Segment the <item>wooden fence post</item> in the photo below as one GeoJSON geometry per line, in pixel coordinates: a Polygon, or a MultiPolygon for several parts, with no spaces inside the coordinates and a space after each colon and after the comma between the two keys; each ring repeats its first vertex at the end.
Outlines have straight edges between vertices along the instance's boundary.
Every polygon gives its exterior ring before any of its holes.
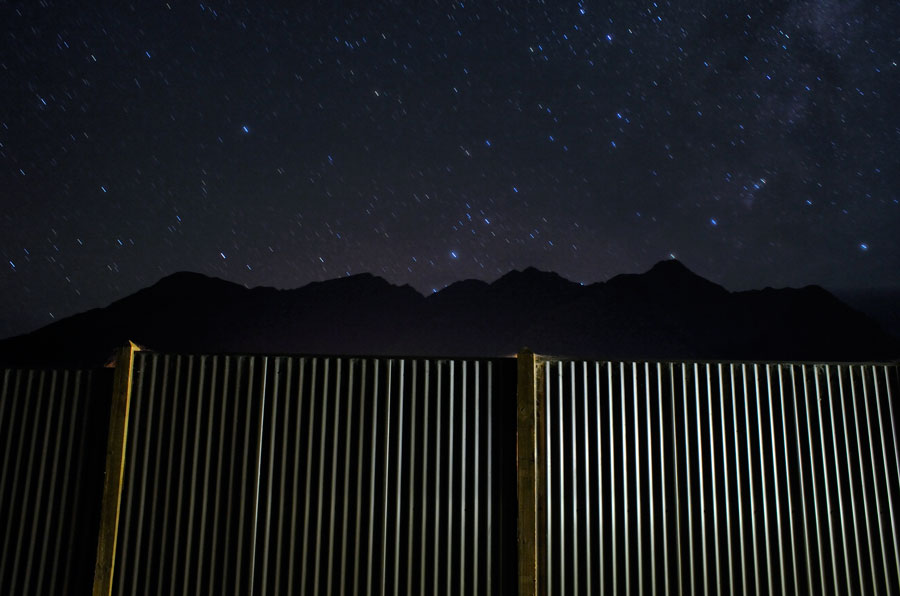
{"type": "Polygon", "coordinates": [[[517,355],[518,374],[517,391],[517,434],[516,441],[517,463],[518,523],[517,529],[519,596],[534,596],[542,592],[544,570],[542,564],[545,541],[541,539],[541,528],[545,527],[544,518],[546,514],[544,494],[545,481],[541,455],[544,451],[544,392],[541,384],[542,372],[539,368],[535,354],[526,348],[517,355]]]}
{"type": "Polygon", "coordinates": [[[134,355],[140,349],[132,341],[120,350],[116,360],[111,403],[104,484],[98,543],[93,586],[93,596],[107,596],[111,595],[116,548],[119,514],[126,450],[128,422],[133,375],[134,355]]]}

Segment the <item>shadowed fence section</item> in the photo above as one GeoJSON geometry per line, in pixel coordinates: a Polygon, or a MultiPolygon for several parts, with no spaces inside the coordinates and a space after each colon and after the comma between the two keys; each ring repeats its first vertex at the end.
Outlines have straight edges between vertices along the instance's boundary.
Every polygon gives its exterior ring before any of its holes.
{"type": "Polygon", "coordinates": [[[90,591],[97,536],[106,433],[112,376],[110,371],[28,370],[0,370],[0,449],[3,455],[0,464],[0,568],[0,594],[82,594],[90,591]]]}
{"type": "Polygon", "coordinates": [[[592,362],[537,357],[535,365],[535,405],[545,413],[537,457],[542,483],[536,491],[546,512],[538,527],[539,594],[609,593],[897,593],[900,588],[900,554],[897,518],[900,514],[897,419],[898,371],[896,365],[823,365],[724,363],[592,362]]]}
{"type": "Polygon", "coordinates": [[[140,352],[136,354],[112,594],[304,594],[509,593],[515,584],[515,509],[502,506],[515,500],[514,433],[515,362],[511,360],[443,360],[327,357],[183,356],[140,352]]]}

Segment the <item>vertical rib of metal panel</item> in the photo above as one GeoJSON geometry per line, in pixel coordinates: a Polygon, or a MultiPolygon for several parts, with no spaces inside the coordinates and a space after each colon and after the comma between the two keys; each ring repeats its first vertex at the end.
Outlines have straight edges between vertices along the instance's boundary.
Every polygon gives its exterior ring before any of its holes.
{"type": "MultiPolygon", "coordinates": [[[[564,442],[565,438],[563,429],[564,409],[563,377],[562,364],[561,362],[557,364],[557,377],[558,393],[557,397],[558,453],[558,472],[559,478],[557,484],[559,488],[558,502],[560,510],[559,529],[559,556],[560,566],[565,570],[566,560],[566,533],[565,520],[566,516],[565,483],[566,475],[564,457],[564,442]]],[[[562,572],[558,574],[560,585],[560,594],[566,594],[565,584],[566,573],[562,572]]]]}
{"type": "MultiPolygon", "coordinates": [[[[300,586],[301,594],[306,594],[307,578],[309,533],[309,516],[312,480],[312,473],[314,431],[316,405],[321,401],[316,393],[317,385],[318,359],[312,359],[311,364],[310,408],[307,420],[307,447],[305,473],[305,481],[302,489],[304,498],[303,533],[301,552],[301,569],[300,586]]],[[[371,561],[368,567],[371,568],[371,561]]]]}
{"type": "MultiPolygon", "coordinates": [[[[266,436],[260,435],[260,458],[265,448],[268,472],[267,489],[264,497],[265,509],[263,532],[264,536],[261,547],[261,592],[266,594],[268,581],[269,542],[271,529],[272,507],[272,494],[273,470],[275,463],[274,451],[275,447],[276,425],[279,413],[278,409],[279,403],[274,398],[271,405],[270,428],[266,436]],[[267,441],[268,445],[263,447],[263,440],[267,441]]],[[[275,360],[274,365],[274,372],[272,384],[272,389],[275,396],[279,395],[279,385],[282,374],[280,360],[275,360]]],[[[259,520],[258,511],[260,495],[257,489],[257,512],[256,519],[259,520]]],[[[261,427],[265,422],[265,417],[262,418],[261,427]]],[[[263,410],[265,410],[265,402],[263,402],[263,410]]],[[[287,417],[285,412],[282,416],[287,417]]]]}
{"type": "MultiPolygon", "coordinates": [[[[415,469],[414,462],[416,450],[416,417],[417,397],[416,393],[418,370],[417,361],[411,363],[412,370],[411,389],[412,397],[410,405],[410,421],[411,427],[409,445],[410,458],[409,481],[407,492],[409,496],[408,505],[407,536],[407,556],[406,569],[407,573],[405,593],[411,594],[414,568],[413,559],[414,555],[413,546],[415,503],[414,497],[415,491],[415,469]]],[[[399,581],[395,581],[395,593],[399,592],[399,581]]],[[[394,567],[397,568],[397,562],[394,567]]]]}
{"type": "MultiPolygon", "coordinates": [[[[349,363],[349,375],[347,387],[347,410],[345,431],[343,436],[345,447],[344,462],[342,523],[341,538],[341,555],[339,576],[340,580],[339,593],[343,595],[345,591],[347,576],[346,570],[347,566],[346,561],[348,546],[349,507],[350,497],[350,476],[352,447],[349,440],[352,435],[352,424],[355,402],[353,397],[354,385],[354,371],[358,362],[352,359],[349,363]]],[[[357,462],[357,468],[362,466],[361,457],[357,462]]]]}
{"type": "Polygon", "coordinates": [[[545,445],[546,449],[544,465],[546,476],[546,579],[545,589],[547,596],[552,596],[553,590],[554,564],[553,553],[555,525],[553,522],[554,504],[553,493],[553,473],[554,467],[552,463],[552,444],[551,440],[553,419],[550,414],[551,399],[550,386],[550,362],[545,364],[545,385],[544,389],[545,419],[545,445]]]}
{"type": "Polygon", "coordinates": [[[661,568],[666,592],[673,583],[685,592],[808,592],[893,593],[900,580],[900,549],[896,518],[900,500],[900,475],[892,399],[898,390],[896,365],[831,365],[670,363],[665,373],[663,363],[587,362],[537,358],[544,375],[545,449],[539,456],[544,463],[547,515],[541,530],[549,566],[542,584],[546,592],[575,593],[590,581],[595,592],[657,591],[661,568]],[[668,499],[675,501],[674,520],[666,517],[668,499]],[[662,513],[662,528],[656,528],[657,513],[662,513]],[[859,539],[864,524],[868,541],[859,539]],[[674,550],[665,546],[675,539],[674,550]]]}
{"type": "MultiPolygon", "coordinates": [[[[353,565],[353,593],[358,595],[358,570],[361,556],[360,552],[362,544],[361,528],[362,508],[363,500],[362,495],[364,459],[363,455],[365,442],[364,438],[365,406],[362,396],[367,396],[367,363],[364,359],[361,364],[361,376],[359,396],[359,419],[357,429],[358,440],[356,465],[357,469],[356,480],[357,484],[354,552],[353,565]]],[[[291,565],[294,559],[290,557],[287,564],[291,565]]],[[[374,475],[374,465],[369,471],[374,475]]],[[[290,547],[293,549],[293,539],[290,547]]]]}
{"type": "MultiPolygon", "coordinates": [[[[198,395],[202,396],[197,401],[197,427],[194,431],[190,482],[189,496],[187,513],[188,521],[185,553],[186,561],[186,569],[192,568],[191,558],[194,554],[192,549],[195,506],[196,483],[198,466],[198,459],[200,448],[200,440],[202,436],[200,422],[203,417],[204,400],[209,399],[204,389],[204,384],[206,380],[206,357],[201,357],[199,364],[199,376],[198,395]]],[[[187,596],[189,592],[188,586],[190,574],[185,571],[183,583],[183,595],[187,596]]],[[[254,524],[256,521],[254,512],[254,524]]],[[[256,461],[259,461],[259,454],[256,461]]],[[[148,433],[152,429],[148,428],[148,433]]],[[[258,487],[256,493],[258,497],[258,487]]]]}
{"type": "MultiPolygon", "coordinates": [[[[394,586],[394,592],[395,596],[399,593],[400,534],[401,526],[401,509],[402,501],[400,496],[402,475],[403,446],[404,398],[405,370],[405,361],[401,360],[399,364],[398,420],[397,439],[396,474],[396,485],[394,531],[394,550],[393,557],[394,561],[392,578],[394,586]]],[[[386,575],[386,566],[383,571],[386,575]]]]}
{"type": "Polygon", "coordinates": [[[456,449],[454,445],[455,395],[455,362],[451,361],[449,365],[449,402],[448,461],[448,472],[447,483],[448,487],[447,500],[446,560],[446,595],[450,595],[452,591],[452,582],[453,574],[449,572],[452,568],[452,538],[454,499],[453,485],[454,473],[454,457],[456,449]]]}
{"type": "Polygon", "coordinates": [[[479,491],[480,477],[479,473],[480,463],[480,403],[481,399],[480,386],[480,363],[474,362],[474,399],[473,403],[474,415],[474,441],[473,500],[473,522],[474,534],[472,544],[472,568],[473,580],[472,585],[476,590],[479,586],[479,567],[480,561],[479,556],[479,517],[480,495],[479,491]]]}
{"type": "Polygon", "coordinates": [[[742,592],[748,594],[746,557],[745,553],[746,545],[744,530],[744,517],[743,510],[744,501],[742,487],[742,478],[739,437],[740,433],[738,419],[738,405],[735,375],[735,364],[729,364],[729,371],[731,390],[732,417],[734,438],[733,449],[735,461],[735,481],[737,489],[737,499],[740,554],[740,567],[742,583],[742,592]]]}
{"type": "MultiPolygon", "coordinates": [[[[318,479],[315,485],[317,489],[316,502],[315,540],[313,570],[313,588],[312,593],[317,595],[321,593],[319,587],[321,553],[322,525],[322,517],[325,462],[328,406],[330,401],[329,396],[330,369],[331,359],[325,357],[324,361],[321,418],[321,423],[319,427],[318,470],[318,479]]],[[[308,484],[307,489],[308,493],[313,492],[308,484]]]]}
{"type": "MultiPolygon", "coordinates": [[[[488,364],[487,377],[487,410],[486,415],[487,437],[486,450],[487,454],[486,489],[487,496],[486,501],[486,564],[487,596],[492,596],[494,581],[493,555],[494,551],[494,531],[493,518],[494,502],[493,498],[494,492],[493,462],[494,456],[494,435],[493,408],[494,392],[493,388],[494,372],[492,364],[488,364]]],[[[423,551],[425,544],[423,537],[422,545],[423,551]]]]}
{"type": "Polygon", "coordinates": [[[623,498],[623,534],[625,539],[624,558],[624,567],[625,593],[630,595],[631,584],[630,561],[630,515],[631,505],[629,497],[629,487],[628,452],[626,424],[626,413],[625,364],[620,362],[619,369],[620,384],[619,388],[621,431],[622,468],[623,498]]]}
{"type": "MultiPolygon", "coordinates": [[[[601,422],[602,394],[600,376],[600,363],[594,363],[594,389],[596,397],[595,406],[595,425],[597,436],[595,440],[597,455],[597,480],[598,520],[599,562],[600,594],[605,593],[605,528],[610,527],[605,524],[604,505],[602,443],[600,436],[602,431],[601,422]]],[[[585,440],[590,441],[589,437],[585,440]]]]}
{"type": "MultiPolygon", "coordinates": [[[[216,453],[215,486],[212,496],[214,500],[212,522],[212,539],[210,543],[212,553],[207,580],[207,585],[212,585],[216,577],[216,561],[215,550],[218,540],[220,525],[220,510],[221,501],[219,497],[223,483],[224,468],[223,463],[227,423],[227,409],[225,405],[229,391],[237,392],[237,382],[230,385],[231,359],[224,359],[223,368],[223,377],[220,391],[218,429],[219,439],[216,453]]],[[[156,502],[158,495],[155,481],[154,480],[153,513],[151,517],[151,528],[155,528],[156,502]]],[[[163,442],[161,436],[157,442],[156,461],[160,461],[160,451],[163,442]]],[[[165,388],[168,372],[168,366],[163,373],[163,385],[165,388]]],[[[155,478],[159,478],[159,468],[157,467],[155,473],[155,478]]],[[[198,585],[202,580],[202,575],[198,575],[198,585]]],[[[149,593],[149,584],[145,588],[145,593],[149,593]]],[[[233,417],[235,425],[238,417],[233,417]]],[[[161,411],[161,419],[165,419],[161,411]]],[[[198,569],[198,573],[202,573],[202,569],[198,569]]],[[[147,579],[148,583],[150,579],[149,573],[147,579]]]]}
{"type": "MultiPolygon", "coordinates": [[[[643,594],[643,567],[642,544],[641,488],[640,475],[641,464],[640,459],[641,455],[640,450],[639,427],[638,398],[637,363],[632,363],[632,386],[634,421],[633,419],[634,441],[633,446],[635,462],[635,497],[636,505],[635,507],[636,519],[638,578],[638,590],[639,594],[643,594]]],[[[625,435],[623,427],[623,437],[625,435]]]]}
{"type": "Polygon", "coordinates": [[[683,594],[683,571],[681,515],[682,504],[680,498],[680,492],[678,478],[679,463],[678,456],[677,431],[677,413],[675,401],[675,394],[676,388],[674,373],[674,363],[669,363],[670,391],[671,405],[670,414],[672,422],[671,426],[674,472],[673,476],[674,480],[675,496],[676,524],[676,560],[678,595],[683,594]]]}
{"type": "Polygon", "coordinates": [[[377,438],[378,422],[378,407],[380,383],[379,370],[379,361],[375,360],[373,367],[373,391],[372,422],[370,457],[368,536],[367,544],[366,591],[367,595],[371,595],[373,582],[374,540],[375,507],[376,487],[377,438]]]}
{"type": "MultiPolygon", "coordinates": [[[[570,386],[569,390],[570,394],[570,418],[573,422],[570,428],[571,461],[570,470],[572,481],[572,502],[571,506],[572,516],[572,525],[575,530],[572,535],[573,553],[573,568],[572,577],[574,585],[573,593],[579,593],[579,584],[578,529],[578,499],[576,478],[579,470],[577,455],[578,451],[577,446],[576,418],[575,397],[575,362],[570,362],[569,366],[570,386]]],[[[562,382],[562,374],[559,378],[562,382]]]]}
{"type": "MultiPolygon", "coordinates": [[[[426,564],[426,554],[428,550],[426,546],[426,541],[428,521],[427,512],[429,505],[427,498],[427,494],[429,439],[429,424],[430,420],[429,413],[431,395],[429,390],[431,378],[431,363],[427,360],[424,364],[424,381],[425,387],[423,397],[423,411],[424,425],[422,436],[423,441],[421,462],[422,462],[420,496],[420,552],[419,567],[420,571],[419,594],[425,594],[426,564]]],[[[409,593],[413,592],[410,586],[409,593]]]]}
{"type": "MultiPolygon", "coordinates": [[[[791,389],[793,396],[794,429],[796,440],[796,458],[799,474],[800,495],[803,526],[804,554],[808,593],[812,596],[813,590],[811,580],[812,576],[811,557],[811,552],[809,544],[809,529],[807,507],[807,501],[805,485],[805,478],[802,454],[801,431],[798,412],[798,406],[799,396],[797,392],[796,374],[795,373],[796,367],[791,365],[790,369],[791,375],[791,389]]],[[[799,569],[795,569],[795,573],[799,573],[799,569]]],[[[789,443],[785,442],[786,448],[789,443]]]]}
{"type": "Polygon", "coordinates": [[[460,507],[461,529],[459,537],[459,579],[460,583],[459,592],[462,596],[465,592],[466,579],[465,562],[466,531],[465,531],[468,500],[466,492],[467,435],[466,431],[467,427],[467,362],[463,361],[462,366],[461,409],[461,430],[460,441],[461,445],[460,496],[460,507]]]}
{"type": "Polygon", "coordinates": [[[756,407],[756,420],[758,447],[758,463],[760,470],[761,498],[763,513],[763,541],[766,557],[767,585],[770,594],[774,592],[772,572],[771,549],[771,542],[769,536],[769,525],[767,483],[767,475],[765,461],[763,430],[763,420],[761,410],[760,382],[758,364],[753,364],[753,373],[756,407]]]}
{"type": "Polygon", "coordinates": [[[786,582],[787,572],[784,560],[784,550],[781,511],[781,504],[782,500],[780,492],[778,470],[778,452],[775,437],[775,426],[773,402],[775,398],[772,391],[771,376],[771,366],[766,364],[766,389],[768,405],[770,438],[771,440],[771,449],[773,473],[773,482],[775,497],[776,525],[776,532],[778,540],[779,570],[781,593],[786,594],[787,592],[786,582]]]}
{"type": "MultiPolygon", "coordinates": [[[[778,379],[780,410],[782,433],[782,450],[784,463],[785,491],[787,496],[788,516],[788,530],[790,534],[791,558],[791,567],[794,581],[793,588],[795,593],[799,592],[798,577],[797,551],[795,541],[793,499],[790,482],[792,477],[790,470],[790,443],[788,438],[787,423],[785,412],[785,396],[784,387],[783,366],[778,364],[778,379]]],[[[776,449],[773,436],[773,454],[776,449]]]]}
{"type": "MultiPolygon", "coordinates": [[[[660,464],[659,469],[661,473],[660,480],[661,485],[660,490],[662,505],[661,509],[662,517],[663,561],[663,574],[665,593],[669,595],[671,583],[669,577],[670,572],[668,540],[668,508],[666,478],[666,444],[664,438],[665,429],[663,422],[664,418],[663,393],[663,379],[662,364],[658,362],[656,367],[657,381],[657,412],[659,424],[659,433],[658,437],[660,464]]],[[[648,426],[648,434],[651,432],[648,426]]]]}
{"type": "MultiPolygon", "coordinates": [[[[332,436],[331,463],[331,473],[329,515],[328,546],[327,551],[326,594],[330,595],[332,591],[333,577],[333,560],[335,549],[334,536],[336,503],[338,499],[337,490],[337,483],[338,473],[337,466],[339,459],[339,442],[341,438],[339,431],[339,427],[341,416],[341,390],[342,376],[341,372],[342,360],[338,359],[336,363],[336,380],[334,394],[334,408],[332,436]]],[[[345,435],[344,440],[348,440],[345,435]]]]}
{"type": "Polygon", "coordinates": [[[728,592],[733,594],[735,590],[734,583],[734,559],[732,547],[732,532],[729,471],[725,416],[726,400],[723,377],[723,368],[721,362],[717,365],[718,379],[718,396],[720,403],[720,424],[722,452],[721,452],[724,474],[725,510],[728,565],[728,592]]]}
{"type": "MultiPolygon", "coordinates": [[[[287,465],[292,441],[288,435],[288,431],[292,417],[291,407],[294,408],[293,416],[299,417],[301,403],[292,398],[295,390],[292,388],[294,361],[288,358],[282,369],[277,365],[281,364],[276,359],[276,375],[283,369],[286,377],[284,384],[284,402],[282,420],[283,453],[281,459],[280,475],[282,480],[279,493],[278,521],[288,518],[285,509],[285,496],[289,482],[287,465]]],[[[284,531],[286,523],[278,523],[275,554],[276,560],[274,581],[276,593],[280,593],[282,572],[282,555],[284,547],[284,531]]],[[[292,488],[296,487],[296,471],[299,460],[298,448],[299,444],[299,433],[295,433],[294,446],[294,472],[291,484],[292,488]]],[[[292,503],[289,526],[292,538],[296,521],[296,499],[291,498],[292,503]]],[[[300,428],[299,419],[293,428],[300,428]]],[[[262,592],[265,593],[265,580],[262,592]]],[[[273,443],[275,438],[273,432],[272,437],[273,443]]],[[[293,548],[294,540],[290,540],[293,548]]],[[[298,387],[303,387],[301,381],[298,387]]]]}
{"type": "MultiPolygon", "coordinates": [[[[442,459],[441,452],[442,440],[441,436],[442,420],[442,385],[444,362],[438,360],[437,365],[437,390],[435,448],[435,505],[440,511],[441,499],[441,467],[442,459]]],[[[434,527],[434,542],[432,546],[433,554],[433,594],[438,594],[439,573],[437,571],[439,567],[439,542],[440,534],[439,530],[440,522],[440,516],[435,516],[434,527]]]]}
{"type": "MultiPolygon", "coordinates": [[[[176,511],[174,531],[176,536],[172,550],[171,569],[176,569],[180,561],[179,551],[182,541],[178,539],[180,532],[180,527],[182,516],[185,467],[188,450],[186,446],[189,439],[190,426],[188,422],[191,404],[199,403],[199,399],[190,399],[189,389],[183,400],[181,447],[179,451],[178,475],[176,485],[177,496],[175,502],[176,511]]],[[[187,356],[187,384],[189,388],[192,380],[194,360],[193,356],[187,356]]],[[[139,431],[140,412],[141,408],[135,408],[134,420],[135,426],[132,436],[136,435],[139,431]]],[[[175,585],[177,581],[178,574],[170,572],[170,583],[168,594],[175,594],[175,585]]],[[[122,551],[123,559],[128,550],[125,546],[128,542],[128,517],[126,513],[124,537],[126,537],[122,551]]],[[[245,443],[243,463],[244,476],[246,476],[247,443],[245,443]]],[[[242,485],[241,502],[242,509],[245,495],[242,485]]],[[[131,485],[129,479],[128,501],[131,497],[131,485]]],[[[136,470],[132,464],[130,477],[134,475],[136,470]]],[[[243,531],[243,518],[239,527],[239,534],[243,531]]],[[[120,570],[124,576],[125,567],[124,560],[120,570]]],[[[240,574],[242,570],[239,563],[235,571],[240,574]]],[[[136,451],[138,445],[133,445],[132,454],[136,451]]],[[[142,387],[138,386],[138,395],[142,387]]],[[[248,415],[247,419],[249,424],[250,417],[248,415]]]]}
{"type": "Polygon", "coordinates": [[[687,500],[685,504],[687,510],[688,524],[688,536],[690,592],[694,593],[698,592],[697,584],[695,578],[694,546],[693,543],[694,532],[693,527],[693,501],[691,487],[691,459],[688,428],[689,414],[688,410],[687,365],[683,363],[681,366],[682,378],[682,394],[684,434],[685,457],[685,482],[687,490],[687,500]]]}
{"type": "MultiPolygon", "coordinates": [[[[653,480],[654,474],[652,458],[653,458],[652,430],[651,419],[650,384],[649,363],[644,363],[645,403],[645,415],[647,439],[647,462],[649,501],[648,505],[649,509],[651,572],[651,590],[654,595],[657,590],[656,571],[656,555],[654,501],[656,496],[654,490],[654,484],[653,480]]],[[[636,441],[638,434],[636,430],[636,441]]]]}
{"type": "Polygon", "coordinates": [[[701,525],[701,557],[703,581],[704,595],[709,593],[708,583],[707,552],[707,535],[704,479],[705,473],[704,466],[703,447],[702,426],[700,410],[701,401],[700,394],[700,381],[698,377],[698,364],[694,362],[694,395],[697,430],[697,451],[698,463],[697,470],[699,481],[699,493],[700,505],[699,509],[701,525]]]}
{"type": "MultiPolygon", "coordinates": [[[[719,534],[718,497],[716,459],[713,413],[713,397],[710,364],[705,364],[706,379],[708,418],[709,423],[708,430],[711,477],[711,498],[713,514],[713,542],[715,554],[716,589],[716,593],[722,593],[721,572],[721,565],[719,547],[719,534]]],[[[721,391],[717,397],[718,402],[721,398],[721,391]]],[[[725,460],[725,453],[720,456],[725,460]]]]}
{"type": "MultiPolygon", "coordinates": [[[[610,514],[612,565],[612,592],[618,595],[618,567],[617,563],[618,547],[617,534],[618,527],[616,511],[616,485],[615,462],[615,439],[613,405],[614,398],[613,393],[612,363],[606,363],[608,385],[607,392],[609,435],[610,452],[609,456],[610,484],[610,493],[611,507],[610,514]]],[[[548,468],[548,487],[550,472],[548,468]]]]}
{"type": "MultiPolygon", "coordinates": [[[[593,563],[591,552],[592,535],[591,530],[591,515],[590,492],[591,480],[589,427],[588,404],[588,363],[584,362],[582,367],[583,379],[582,419],[583,427],[583,439],[584,477],[584,502],[586,537],[585,549],[586,573],[586,593],[592,594],[592,578],[591,567],[593,563]]],[[[574,374],[574,362],[573,364],[573,376],[574,374]]],[[[573,398],[575,392],[573,386],[573,398]]]]}

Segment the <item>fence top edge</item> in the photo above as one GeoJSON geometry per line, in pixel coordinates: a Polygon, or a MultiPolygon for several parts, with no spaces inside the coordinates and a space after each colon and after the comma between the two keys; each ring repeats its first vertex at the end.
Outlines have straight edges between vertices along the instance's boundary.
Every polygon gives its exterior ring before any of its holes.
{"type": "Polygon", "coordinates": [[[853,366],[900,367],[900,361],[872,361],[868,360],[852,361],[803,360],[789,360],[739,359],[730,360],[708,359],[681,359],[669,358],[655,359],[651,358],[627,359],[606,359],[586,358],[574,356],[560,356],[540,354],[535,354],[536,364],[581,363],[618,364],[654,364],[721,365],[796,366],[818,367],[829,366],[853,366]]]}

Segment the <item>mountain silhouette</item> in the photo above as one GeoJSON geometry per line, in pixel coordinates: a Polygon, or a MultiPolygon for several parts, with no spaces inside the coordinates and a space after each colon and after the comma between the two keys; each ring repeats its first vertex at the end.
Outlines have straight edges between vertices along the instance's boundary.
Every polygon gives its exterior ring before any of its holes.
{"type": "Polygon", "coordinates": [[[0,341],[0,363],[9,366],[98,366],[129,340],[158,351],[186,353],[290,353],[490,357],[509,355],[526,346],[539,353],[598,359],[671,359],[845,361],[891,360],[900,356],[900,341],[884,333],[874,321],[854,310],[820,287],[731,292],[701,277],[676,260],[662,261],[643,274],[618,275],[606,282],[582,285],[534,268],[510,272],[492,283],[465,279],[425,298],[409,286],[396,286],[377,276],[363,274],[310,284],[298,289],[248,288],[195,273],[176,273],[107,307],[69,317],[31,333],[0,341]]]}

